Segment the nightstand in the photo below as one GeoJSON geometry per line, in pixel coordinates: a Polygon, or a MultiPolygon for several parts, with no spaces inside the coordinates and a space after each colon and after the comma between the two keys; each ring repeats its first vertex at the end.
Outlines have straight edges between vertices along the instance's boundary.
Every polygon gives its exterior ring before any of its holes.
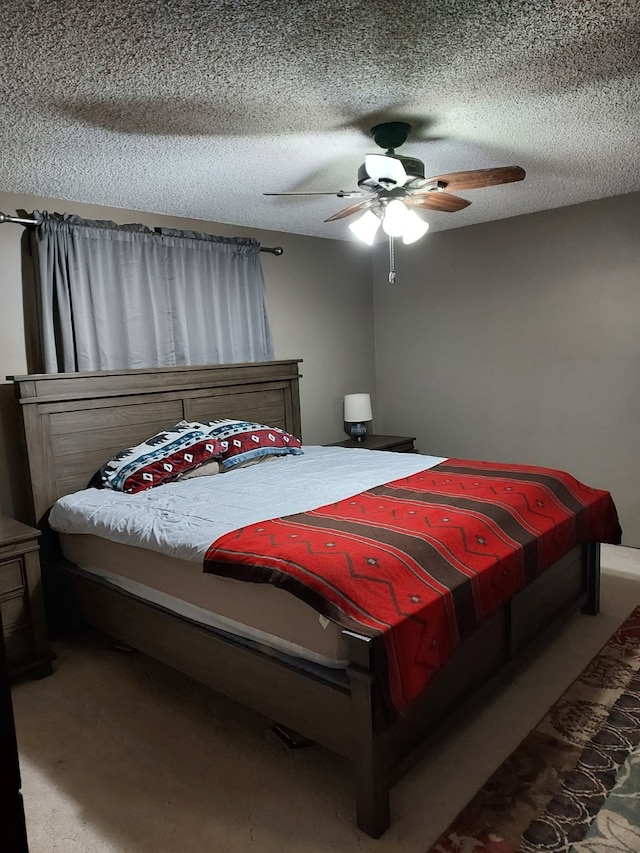
{"type": "Polygon", "coordinates": [[[381,450],[397,452],[416,453],[414,446],[415,437],[396,436],[369,434],[361,441],[356,441],[352,439],[347,439],[343,441],[333,443],[327,446],[338,446],[352,448],[357,448],[375,450],[381,450]]]}
{"type": "Polygon", "coordinates": [[[0,608],[4,630],[4,641],[8,670],[11,677],[29,673],[36,677],[43,677],[52,673],[52,656],[49,649],[41,580],[38,542],[40,531],[13,519],[0,516],[0,608]]]}

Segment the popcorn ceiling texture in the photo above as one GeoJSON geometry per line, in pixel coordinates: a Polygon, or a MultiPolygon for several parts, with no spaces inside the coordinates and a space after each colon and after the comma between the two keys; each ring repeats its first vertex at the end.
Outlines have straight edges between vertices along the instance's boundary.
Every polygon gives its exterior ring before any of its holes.
{"type": "Polygon", "coordinates": [[[356,188],[357,170],[367,152],[380,151],[368,134],[372,124],[389,119],[409,120],[415,131],[399,153],[423,159],[427,174],[518,164],[528,172],[522,183],[461,193],[473,203],[462,212],[424,214],[436,231],[640,190],[640,3],[636,0],[428,0],[347,0],[341,3],[227,0],[3,0],[1,21],[0,190],[337,239],[352,239],[346,221],[322,222],[349,202],[328,195],[298,199],[263,197],[263,191],[326,191],[356,188]]]}

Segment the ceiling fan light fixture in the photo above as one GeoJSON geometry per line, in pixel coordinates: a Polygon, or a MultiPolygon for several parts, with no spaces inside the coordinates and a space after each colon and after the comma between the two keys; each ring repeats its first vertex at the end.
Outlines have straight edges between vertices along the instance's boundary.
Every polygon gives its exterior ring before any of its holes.
{"type": "Polygon", "coordinates": [[[369,245],[373,245],[374,239],[381,224],[381,220],[372,210],[367,210],[361,217],[349,224],[349,227],[356,237],[369,245]]]}
{"type": "Polygon", "coordinates": [[[410,212],[404,203],[401,199],[393,199],[385,205],[385,210],[382,223],[382,227],[386,234],[392,237],[401,237],[408,221],[410,212]]]}
{"type": "Polygon", "coordinates": [[[379,183],[384,183],[388,182],[401,187],[407,180],[407,175],[403,165],[399,159],[387,155],[369,154],[365,158],[365,167],[369,176],[379,183]]]}
{"type": "Polygon", "coordinates": [[[425,221],[413,211],[409,209],[407,218],[403,229],[402,236],[403,244],[408,245],[414,243],[426,234],[429,229],[429,223],[425,221]]]}

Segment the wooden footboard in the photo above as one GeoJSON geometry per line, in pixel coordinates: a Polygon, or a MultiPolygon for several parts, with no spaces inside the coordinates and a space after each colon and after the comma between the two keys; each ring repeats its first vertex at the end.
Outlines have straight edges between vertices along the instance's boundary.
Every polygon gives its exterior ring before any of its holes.
{"type": "Polygon", "coordinates": [[[358,739],[354,750],[357,819],[359,828],[374,837],[379,837],[389,825],[389,789],[421,755],[440,724],[466,703],[466,710],[470,712],[531,652],[579,610],[594,615],[599,609],[600,544],[591,542],[575,548],[559,560],[511,601],[485,621],[472,637],[462,643],[448,662],[437,672],[429,686],[407,712],[389,728],[381,732],[375,730],[375,705],[372,693],[372,670],[363,665],[363,649],[368,648],[369,660],[373,659],[372,643],[364,638],[352,638],[352,646],[359,656],[357,665],[350,667],[355,732],[358,739]]]}

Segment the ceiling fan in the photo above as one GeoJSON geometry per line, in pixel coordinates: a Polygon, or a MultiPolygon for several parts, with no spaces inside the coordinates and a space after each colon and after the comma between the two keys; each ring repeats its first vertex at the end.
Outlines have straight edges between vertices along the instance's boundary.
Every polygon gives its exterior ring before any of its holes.
{"type": "Polygon", "coordinates": [[[465,209],[471,203],[454,192],[494,186],[522,180],[527,173],[519,166],[491,168],[457,172],[427,178],[422,160],[396,154],[394,150],[406,142],[412,129],[409,123],[398,121],[376,124],[370,132],[377,145],[386,150],[384,154],[367,154],[358,171],[358,190],[330,192],[263,193],[270,196],[333,195],[342,198],[355,198],[359,200],[327,218],[325,222],[341,219],[362,211],[363,215],[349,226],[356,236],[372,246],[379,226],[391,237],[401,237],[405,244],[414,242],[425,234],[429,226],[415,210],[433,210],[450,213],[465,209]]]}

